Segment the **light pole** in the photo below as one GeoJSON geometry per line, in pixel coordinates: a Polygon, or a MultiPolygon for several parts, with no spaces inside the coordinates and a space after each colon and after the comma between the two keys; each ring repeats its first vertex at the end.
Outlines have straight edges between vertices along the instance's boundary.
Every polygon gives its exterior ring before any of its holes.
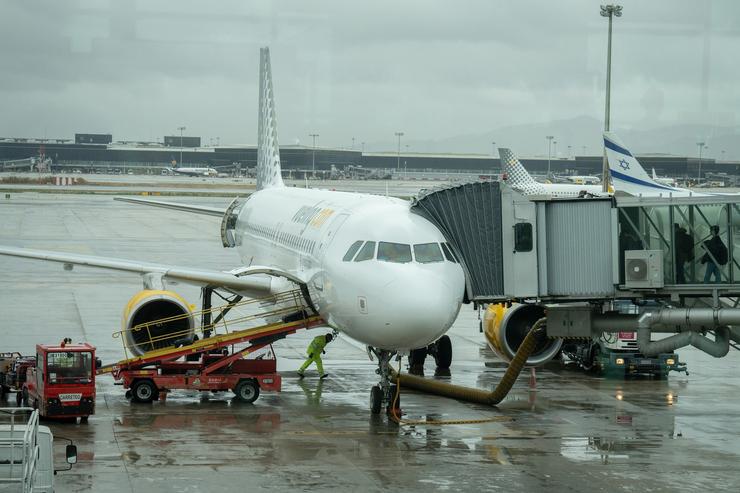
{"type": "Polygon", "coordinates": [[[583,156],[587,155],[586,154],[586,147],[585,145],[583,146],[582,147],[583,156]]]}
{"type": "Polygon", "coordinates": [[[705,142],[697,142],[699,157],[698,176],[698,180],[700,183],[701,179],[702,156],[702,151],[706,146],[705,147],[705,142]]]}
{"type": "Polygon", "coordinates": [[[397,170],[401,171],[400,170],[400,157],[401,141],[401,137],[405,135],[404,134],[403,132],[395,132],[395,136],[398,138],[397,157],[397,170]]]}
{"type": "MultiPolygon", "coordinates": [[[[600,6],[600,16],[609,18],[608,31],[607,66],[606,88],[605,107],[605,131],[610,131],[610,89],[611,67],[611,51],[612,29],[612,21],[614,16],[621,17],[622,13],[622,6],[610,4],[600,6]]],[[[609,170],[606,152],[604,148],[602,174],[602,187],[603,192],[608,192],[609,186],[609,170]]]]}
{"type": "Polygon", "coordinates": [[[495,156],[495,146],[496,142],[494,141],[491,142],[492,148],[492,156],[495,156]]]}
{"type": "Polygon", "coordinates": [[[568,158],[570,159],[572,157],[571,154],[571,150],[572,146],[570,145],[567,146],[568,152],[568,158]]]}
{"type": "Polygon", "coordinates": [[[354,150],[355,146],[355,139],[356,141],[355,137],[352,137],[352,145],[351,149],[354,150]]]}
{"type": "Polygon", "coordinates": [[[180,160],[178,164],[181,168],[182,167],[183,151],[183,131],[187,128],[184,126],[179,126],[178,128],[180,132],[180,160]]]}
{"type": "Polygon", "coordinates": [[[551,168],[551,159],[552,141],[555,137],[551,135],[549,135],[545,137],[548,141],[548,161],[547,174],[548,178],[550,176],[551,168]]]}
{"type": "Polygon", "coordinates": [[[365,141],[361,142],[361,151],[364,155],[365,142],[363,142],[365,141]]]}
{"type": "Polygon", "coordinates": [[[315,158],[316,140],[319,136],[319,134],[309,134],[312,139],[313,142],[312,147],[312,175],[315,175],[315,158]]]}

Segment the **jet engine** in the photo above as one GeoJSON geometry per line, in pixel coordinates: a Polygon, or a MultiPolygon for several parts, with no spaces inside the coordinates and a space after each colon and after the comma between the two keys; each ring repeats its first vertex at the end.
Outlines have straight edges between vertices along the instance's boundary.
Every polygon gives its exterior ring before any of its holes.
{"type": "Polygon", "coordinates": [[[133,296],[126,306],[123,313],[122,326],[127,349],[136,356],[140,355],[151,350],[174,346],[178,340],[192,340],[194,333],[195,323],[191,306],[179,295],[171,291],[155,290],[143,290],[133,296]]]}
{"type": "MultiPolygon", "coordinates": [[[[483,321],[485,336],[490,347],[501,357],[510,362],[527,334],[536,321],[545,316],[544,306],[529,304],[515,304],[508,308],[501,304],[490,304],[486,310],[483,321]]],[[[543,338],[527,360],[527,366],[537,366],[542,365],[553,359],[559,353],[563,341],[559,339],[551,339],[543,338]]]]}

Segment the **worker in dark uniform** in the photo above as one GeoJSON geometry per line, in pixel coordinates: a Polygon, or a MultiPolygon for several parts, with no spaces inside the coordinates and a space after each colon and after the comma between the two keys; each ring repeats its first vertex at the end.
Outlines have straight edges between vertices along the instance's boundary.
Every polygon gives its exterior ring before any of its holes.
{"type": "Polygon", "coordinates": [[[309,367],[311,363],[315,362],[321,379],[327,378],[328,374],[324,372],[321,354],[325,352],[324,348],[328,343],[332,341],[333,337],[331,333],[328,334],[316,336],[309,345],[307,349],[308,357],[304,363],[298,371],[299,378],[303,378],[305,370],[309,367]]]}
{"type": "Polygon", "coordinates": [[[709,283],[713,275],[716,283],[721,282],[721,274],[719,266],[727,264],[728,258],[728,250],[719,235],[719,226],[715,225],[710,227],[711,238],[703,242],[702,246],[706,252],[700,260],[702,264],[706,263],[707,265],[703,283],[709,283]]]}
{"type": "Polygon", "coordinates": [[[674,241],[676,265],[676,284],[682,284],[686,283],[685,274],[685,264],[693,260],[694,258],[694,249],[693,238],[688,233],[686,229],[677,223],[674,223],[674,241]]]}

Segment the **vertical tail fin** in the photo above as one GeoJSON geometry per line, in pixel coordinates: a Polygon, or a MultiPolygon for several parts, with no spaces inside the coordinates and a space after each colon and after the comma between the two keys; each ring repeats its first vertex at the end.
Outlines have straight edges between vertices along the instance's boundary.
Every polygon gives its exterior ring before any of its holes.
{"type": "Polygon", "coordinates": [[[271,72],[269,48],[260,48],[259,116],[258,127],[258,144],[257,177],[256,189],[261,190],[267,188],[284,186],[281,174],[281,170],[273,88],[271,72]]]}
{"type": "Polygon", "coordinates": [[[615,134],[608,132],[603,132],[604,142],[611,178],[615,191],[620,191],[635,195],[657,195],[662,193],[682,191],[683,190],[658,183],[652,178],[648,174],[638,161],[615,134]]]}
{"type": "Polygon", "coordinates": [[[515,189],[525,194],[533,194],[542,193],[543,186],[532,177],[523,166],[513,152],[507,148],[498,148],[502,170],[506,175],[506,183],[515,189]]]}

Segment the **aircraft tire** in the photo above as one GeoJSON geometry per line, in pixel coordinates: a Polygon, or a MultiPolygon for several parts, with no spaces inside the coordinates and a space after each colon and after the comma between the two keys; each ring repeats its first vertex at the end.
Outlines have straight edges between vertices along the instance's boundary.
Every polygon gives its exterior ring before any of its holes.
{"type": "Polygon", "coordinates": [[[449,369],[452,361],[452,345],[449,336],[444,335],[434,343],[436,347],[436,350],[434,355],[437,368],[442,369],[449,369]]]}
{"type": "Polygon", "coordinates": [[[371,388],[370,397],[370,409],[372,414],[376,415],[380,414],[382,406],[382,402],[383,394],[381,389],[379,385],[376,385],[371,388]]]}

